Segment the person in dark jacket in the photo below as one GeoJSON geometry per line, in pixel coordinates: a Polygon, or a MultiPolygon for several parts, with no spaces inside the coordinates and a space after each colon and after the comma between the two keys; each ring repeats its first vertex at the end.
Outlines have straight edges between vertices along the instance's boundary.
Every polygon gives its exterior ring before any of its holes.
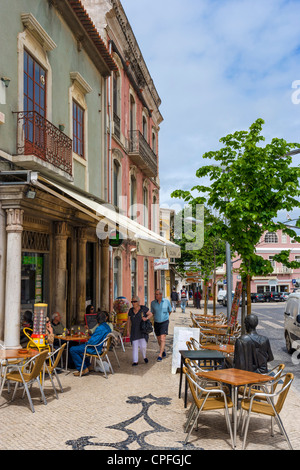
{"type": "Polygon", "coordinates": [[[177,304],[179,298],[178,293],[177,293],[175,288],[173,288],[171,295],[171,299],[172,311],[175,312],[176,312],[176,308],[177,304]]]}
{"type": "Polygon", "coordinates": [[[145,363],[148,363],[148,360],[146,356],[147,346],[149,335],[141,331],[141,323],[152,317],[152,314],[149,310],[149,308],[143,305],[140,305],[140,300],[138,296],[132,296],[132,306],[129,310],[128,314],[127,329],[127,336],[131,335],[130,336],[130,340],[132,344],[132,360],[133,358],[132,366],[138,366],[138,361],[139,349],[141,350],[143,358],[145,363]]]}

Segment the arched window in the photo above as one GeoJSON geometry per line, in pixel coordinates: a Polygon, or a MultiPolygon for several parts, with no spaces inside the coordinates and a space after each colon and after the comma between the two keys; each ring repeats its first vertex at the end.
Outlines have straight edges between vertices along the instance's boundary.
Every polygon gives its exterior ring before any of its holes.
{"type": "Polygon", "coordinates": [[[113,204],[116,206],[120,205],[119,204],[119,198],[120,190],[119,192],[120,182],[120,165],[118,161],[114,159],[113,164],[113,204]]]}
{"type": "Polygon", "coordinates": [[[143,135],[145,139],[146,141],[147,139],[147,120],[145,116],[143,116],[143,135]]]}
{"type": "Polygon", "coordinates": [[[144,185],[143,192],[143,224],[147,229],[148,227],[148,219],[149,221],[148,214],[148,190],[144,185]]]}
{"type": "Polygon", "coordinates": [[[131,296],[137,295],[136,294],[136,290],[137,272],[137,262],[135,258],[132,258],[131,263],[131,296]]]}
{"type": "Polygon", "coordinates": [[[155,195],[153,196],[152,209],[152,230],[155,232],[157,232],[158,228],[158,222],[157,217],[158,219],[157,204],[157,199],[155,195]]]}
{"type": "Polygon", "coordinates": [[[131,132],[135,130],[136,130],[136,126],[135,111],[135,101],[132,95],[130,95],[130,124],[129,122],[130,130],[131,132]]]}
{"type": "Polygon", "coordinates": [[[155,154],[157,153],[156,150],[156,135],[154,131],[152,131],[152,149],[155,154]]]}
{"type": "Polygon", "coordinates": [[[120,109],[119,102],[120,90],[119,92],[120,86],[120,79],[118,74],[114,72],[113,77],[113,112],[116,116],[120,117],[120,109]]]}
{"type": "Polygon", "coordinates": [[[274,232],[267,232],[265,236],[264,241],[266,243],[278,243],[278,237],[276,233],[274,232]]]}
{"type": "Polygon", "coordinates": [[[130,217],[132,220],[136,220],[136,179],[134,175],[131,175],[130,182],[130,217]]]}

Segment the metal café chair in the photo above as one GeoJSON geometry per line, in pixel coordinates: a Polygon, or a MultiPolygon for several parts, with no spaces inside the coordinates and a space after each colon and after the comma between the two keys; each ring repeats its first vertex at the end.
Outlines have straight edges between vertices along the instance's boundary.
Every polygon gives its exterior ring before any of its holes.
{"type": "Polygon", "coordinates": [[[45,368],[47,371],[53,388],[55,393],[56,398],[58,399],[58,395],[56,389],[53,379],[54,374],[58,383],[61,393],[63,393],[63,388],[59,379],[56,369],[61,359],[61,357],[66,346],[65,342],[60,348],[51,353],[48,357],[49,361],[49,366],[45,361],[45,368]],[[54,358],[54,363],[53,361],[54,358]]]}
{"type": "Polygon", "coordinates": [[[82,376],[83,367],[85,360],[86,357],[90,357],[96,359],[98,359],[104,372],[105,378],[108,378],[107,375],[102,359],[105,359],[109,366],[109,368],[112,374],[114,373],[113,369],[110,362],[108,355],[108,353],[111,343],[112,338],[108,335],[105,339],[98,344],[96,345],[86,344],[85,346],[83,358],[80,372],[80,376],[82,376]],[[90,353],[86,351],[90,348],[93,349],[94,347],[94,352],[90,353]],[[99,353],[99,348],[101,348],[102,347],[101,353],[100,351],[99,353]]]}
{"type": "Polygon", "coordinates": [[[35,382],[37,382],[41,393],[42,399],[45,405],[48,404],[46,400],[39,377],[43,367],[46,359],[48,355],[48,349],[35,356],[23,364],[19,365],[16,364],[11,366],[11,371],[6,374],[6,379],[12,382],[15,382],[15,389],[11,401],[15,400],[14,399],[19,385],[23,385],[28,398],[31,410],[34,414],[35,411],[30,393],[28,388],[35,382]],[[26,368],[32,367],[30,372],[25,372],[26,368]]]}
{"type": "Polygon", "coordinates": [[[187,444],[190,436],[198,420],[200,413],[206,411],[224,410],[227,427],[229,429],[232,445],[234,447],[232,430],[229,415],[229,408],[232,408],[233,404],[230,398],[228,398],[223,390],[215,388],[211,389],[199,384],[195,378],[195,377],[187,367],[183,367],[183,370],[186,375],[193,399],[193,404],[195,405],[191,411],[186,427],[186,431],[192,420],[192,423],[189,431],[185,440],[185,444],[187,444]]]}
{"type": "MultiPolygon", "coordinates": [[[[274,436],[273,421],[272,417],[275,419],[281,432],[284,436],[288,444],[290,450],[293,450],[292,446],[279,415],[282,409],[294,378],[293,373],[288,373],[283,376],[279,376],[276,380],[276,382],[283,381],[281,388],[276,392],[272,392],[267,393],[259,391],[249,398],[243,399],[241,403],[242,409],[248,412],[244,419],[242,431],[245,427],[243,443],[243,449],[245,449],[251,413],[263,414],[263,415],[271,417],[271,435],[274,436]]],[[[273,381],[273,387],[276,385],[273,381]]]]}

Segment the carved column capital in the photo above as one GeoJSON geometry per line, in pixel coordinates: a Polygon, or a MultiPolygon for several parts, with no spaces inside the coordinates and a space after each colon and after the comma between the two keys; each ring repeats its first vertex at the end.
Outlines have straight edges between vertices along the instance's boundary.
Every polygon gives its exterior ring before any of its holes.
{"type": "Polygon", "coordinates": [[[60,238],[58,237],[66,238],[68,237],[67,224],[66,222],[56,222],[55,225],[55,237],[60,238]]]}
{"type": "Polygon", "coordinates": [[[24,210],[15,208],[9,208],[11,209],[6,209],[7,218],[6,225],[6,231],[9,232],[22,232],[23,230],[23,218],[24,210]]]}
{"type": "Polygon", "coordinates": [[[76,227],[76,237],[78,241],[84,241],[84,243],[87,239],[86,238],[87,229],[84,227],[76,227]]]}

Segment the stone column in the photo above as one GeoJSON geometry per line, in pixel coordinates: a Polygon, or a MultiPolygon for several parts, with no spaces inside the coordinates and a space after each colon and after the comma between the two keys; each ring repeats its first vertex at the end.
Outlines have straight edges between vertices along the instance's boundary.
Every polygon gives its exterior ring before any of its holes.
{"type": "Polygon", "coordinates": [[[4,209],[0,208],[0,342],[3,343],[4,341],[4,336],[5,314],[5,289],[6,267],[6,241],[7,237],[6,230],[6,213],[4,209]]]}
{"type": "MultiPolygon", "coordinates": [[[[57,222],[55,225],[55,284],[54,301],[55,311],[59,312],[62,318],[62,322],[66,325],[66,311],[67,289],[67,237],[68,239],[67,230],[67,222],[57,222]]],[[[50,316],[52,312],[48,312],[50,316]]]]}
{"type": "Polygon", "coordinates": [[[22,242],[23,220],[23,210],[18,208],[6,209],[7,218],[6,229],[7,234],[6,257],[6,275],[5,298],[5,319],[4,342],[6,349],[15,349],[20,348],[20,316],[21,294],[21,256],[22,242]]]}
{"type": "Polygon", "coordinates": [[[109,311],[110,304],[109,299],[110,301],[110,284],[109,279],[110,263],[109,242],[108,238],[101,241],[101,300],[101,307],[100,305],[101,310],[109,311]]]}
{"type": "Polygon", "coordinates": [[[76,299],[77,321],[80,323],[84,323],[84,318],[86,306],[86,245],[87,241],[86,236],[86,229],[82,227],[77,227],[76,231],[77,241],[77,257],[76,280],[76,299]]]}

